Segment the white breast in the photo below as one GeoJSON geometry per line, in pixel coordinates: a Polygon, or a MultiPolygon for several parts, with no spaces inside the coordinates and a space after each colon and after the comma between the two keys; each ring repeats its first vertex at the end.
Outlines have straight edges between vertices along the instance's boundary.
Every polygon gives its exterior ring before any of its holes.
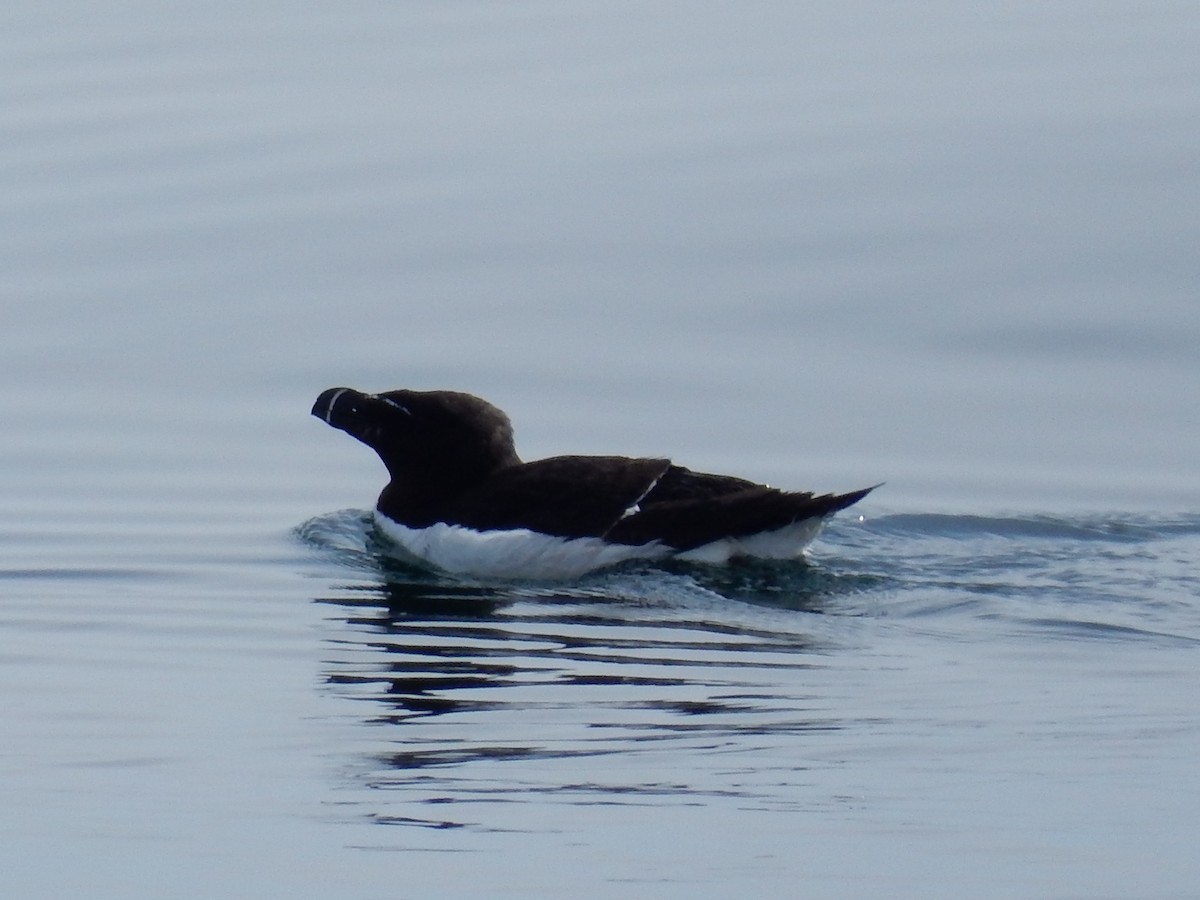
{"type": "Polygon", "coordinates": [[[425,528],[407,528],[375,510],[374,517],[379,530],[397,547],[397,556],[457,575],[500,579],[567,580],[630,560],[654,560],[671,556],[688,561],[721,565],[735,559],[752,558],[784,560],[799,558],[821,530],[824,520],[817,518],[800,521],[775,530],[742,537],[726,538],[681,553],[658,542],[634,546],[609,543],[593,537],[571,539],[549,536],[525,529],[482,531],[440,522],[425,528]]]}
{"type": "Polygon", "coordinates": [[[449,573],[486,578],[553,580],[576,578],[589,572],[634,559],[657,559],[670,555],[671,549],[657,542],[638,546],[611,544],[597,538],[569,539],[549,536],[524,529],[497,531],[479,531],[465,527],[438,523],[425,528],[408,528],[375,511],[375,520],[379,529],[407,555],[449,573]]]}

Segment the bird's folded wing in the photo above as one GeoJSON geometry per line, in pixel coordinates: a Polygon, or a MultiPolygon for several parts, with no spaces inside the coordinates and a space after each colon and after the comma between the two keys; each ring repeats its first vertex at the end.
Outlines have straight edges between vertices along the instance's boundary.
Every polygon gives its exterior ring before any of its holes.
{"type": "Polygon", "coordinates": [[[481,486],[463,496],[452,513],[454,522],[479,530],[502,530],[522,528],[566,538],[602,537],[619,521],[633,512],[670,466],[670,460],[596,456],[561,456],[518,465],[495,473],[481,486]]]}
{"type": "Polygon", "coordinates": [[[726,538],[741,538],[786,527],[792,523],[810,519],[822,519],[862,498],[870,489],[844,494],[815,495],[811,493],[787,492],[751,483],[748,487],[732,490],[715,496],[657,500],[657,489],[648,496],[638,512],[617,522],[607,536],[614,542],[638,544],[654,539],[684,552],[726,538]]]}

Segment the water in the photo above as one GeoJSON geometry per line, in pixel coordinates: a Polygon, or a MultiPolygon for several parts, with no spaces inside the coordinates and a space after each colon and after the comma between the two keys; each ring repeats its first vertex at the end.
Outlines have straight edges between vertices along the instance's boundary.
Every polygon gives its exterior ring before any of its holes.
{"type": "Polygon", "coordinates": [[[652,896],[1171,897],[1195,895],[1199,516],[1198,284],[1199,14],[1187,5],[1008,4],[1001,10],[873,5],[380,4],[300,10],[266,2],[167,8],[128,0],[98,10],[76,3],[10,4],[0,15],[5,78],[0,88],[2,505],[0,509],[0,890],[7,896],[652,896]],[[627,568],[562,587],[457,585],[384,562],[364,521],[383,474],[370,453],[306,415],[317,392],[339,382],[367,389],[449,387],[478,392],[510,411],[527,458],[563,452],[670,453],[683,464],[819,491],[888,483],[826,530],[807,565],[627,568]]]}

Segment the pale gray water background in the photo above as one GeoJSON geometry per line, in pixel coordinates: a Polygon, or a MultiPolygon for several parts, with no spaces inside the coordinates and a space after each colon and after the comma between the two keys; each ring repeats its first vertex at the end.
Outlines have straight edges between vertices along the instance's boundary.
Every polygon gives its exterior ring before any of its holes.
{"type": "Polygon", "coordinates": [[[6,897],[691,897],[1200,897],[1200,465],[1200,5],[1010,2],[992,10],[953,3],[74,3],[18,1],[0,10],[0,411],[0,894],[6,897]],[[366,389],[452,387],[484,394],[512,413],[523,453],[643,452],[802,489],[888,484],[826,533],[806,567],[631,569],[560,589],[470,589],[382,565],[363,517],[382,480],[371,454],[307,415],[317,391],[343,382],[366,389]]]}

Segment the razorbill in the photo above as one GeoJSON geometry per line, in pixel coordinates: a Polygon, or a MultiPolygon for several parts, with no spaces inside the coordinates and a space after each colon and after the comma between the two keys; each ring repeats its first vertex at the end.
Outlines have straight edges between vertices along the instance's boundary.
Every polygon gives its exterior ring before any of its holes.
{"type": "Polygon", "coordinates": [[[717,564],[740,558],[792,559],[801,555],[828,517],[863,498],[873,487],[839,495],[787,492],[740,478],[695,472],[665,459],[615,456],[560,456],[524,463],[515,452],[511,422],[504,412],[476,396],[460,392],[396,390],[373,395],[338,386],[321,392],[311,413],[375,450],[391,476],[373,512],[378,529],[400,549],[399,555],[457,575],[509,579],[567,579],[629,560],[674,558],[717,564]]]}

